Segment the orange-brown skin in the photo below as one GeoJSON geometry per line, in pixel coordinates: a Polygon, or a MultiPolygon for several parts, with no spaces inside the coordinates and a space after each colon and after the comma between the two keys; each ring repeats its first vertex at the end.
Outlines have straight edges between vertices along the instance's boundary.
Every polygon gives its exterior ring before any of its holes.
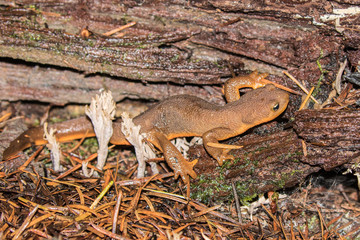
{"type": "Polygon", "coordinates": [[[240,94],[239,89],[248,87],[250,88],[257,89],[257,88],[265,86],[265,84],[261,81],[269,75],[266,73],[260,74],[259,75],[257,71],[255,71],[250,74],[245,76],[239,76],[232,78],[225,82],[224,87],[224,91],[226,100],[228,103],[234,101],[238,100],[240,98],[240,94]]]}
{"type": "MultiPolygon", "coordinates": [[[[253,90],[243,95],[241,98],[238,92],[239,86],[244,86],[243,80],[250,80],[257,77],[254,73],[245,79],[232,80],[232,87],[225,88],[225,93],[226,99],[230,99],[230,102],[223,106],[213,104],[194,96],[184,95],[174,96],[164,100],[158,104],[133,119],[134,123],[141,126],[141,132],[147,134],[147,140],[153,144],[164,153],[164,157],[168,164],[174,171],[176,178],[180,175],[186,184],[189,180],[189,176],[195,178],[196,174],[192,168],[198,161],[188,162],[169,140],[178,137],[199,136],[203,138],[204,146],[210,155],[214,157],[221,166],[224,160],[235,158],[228,154],[229,149],[216,148],[208,146],[208,143],[213,143],[239,135],[251,128],[262,123],[270,121],[274,119],[278,116],[286,109],[289,99],[289,95],[285,92],[270,85],[253,90]],[[234,87],[237,91],[233,91],[234,87]]],[[[56,138],[62,142],[81,138],[87,133],[88,137],[95,136],[91,122],[86,117],[76,119],[52,125],[52,128],[57,129],[56,138]]],[[[39,145],[47,143],[43,138],[43,127],[27,130],[11,143],[9,148],[6,149],[3,156],[5,160],[33,144],[39,145]]],[[[110,141],[112,144],[121,145],[129,145],[121,131],[121,122],[113,123],[114,133],[110,141]]]]}

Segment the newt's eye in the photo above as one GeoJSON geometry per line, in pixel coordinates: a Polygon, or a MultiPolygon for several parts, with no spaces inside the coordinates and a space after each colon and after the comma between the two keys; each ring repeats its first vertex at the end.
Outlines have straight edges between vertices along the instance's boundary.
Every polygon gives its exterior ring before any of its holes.
{"type": "Polygon", "coordinates": [[[273,108],[273,111],[275,111],[279,110],[279,103],[277,103],[273,106],[272,110],[273,108]]]}

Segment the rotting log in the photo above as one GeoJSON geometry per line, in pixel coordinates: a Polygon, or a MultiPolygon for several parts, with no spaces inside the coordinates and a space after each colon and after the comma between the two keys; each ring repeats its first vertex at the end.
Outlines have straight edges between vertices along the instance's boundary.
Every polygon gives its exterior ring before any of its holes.
{"type": "Polygon", "coordinates": [[[341,110],[327,109],[321,110],[304,110],[296,113],[296,120],[294,126],[294,128],[300,137],[306,142],[307,156],[303,156],[302,161],[312,165],[319,166],[326,170],[330,170],[334,168],[351,162],[352,160],[360,155],[360,110],[356,109],[341,110]]]}
{"type": "MultiPolygon", "coordinates": [[[[20,59],[31,62],[75,69],[87,73],[100,73],[142,81],[188,83],[211,84],[219,81],[221,76],[229,76],[230,72],[226,67],[226,61],[219,62],[214,52],[212,60],[207,60],[193,53],[171,45],[170,43],[184,40],[199,32],[200,30],[185,24],[179,24],[175,31],[173,26],[164,27],[161,21],[151,20],[150,16],[146,16],[142,19],[134,16],[131,20],[138,22],[135,26],[127,30],[127,34],[124,38],[106,37],[97,32],[85,40],[79,34],[80,30],[88,25],[90,30],[104,32],[118,27],[127,23],[130,19],[129,12],[117,13],[123,8],[115,9],[113,13],[108,12],[108,17],[99,16],[98,7],[103,10],[103,6],[98,6],[94,3],[88,3],[87,13],[79,14],[81,4],[77,2],[61,4],[56,7],[52,4],[50,9],[45,5],[40,5],[44,11],[37,11],[33,9],[4,9],[0,13],[3,21],[1,31],[0,56],[20,59]],[[116,12],[116,16],[112,15],[116,12]]],[[[238,64],[242,63],[238,60],[238,64]]]]}
{"type": "Polygon", "coordinates": [[[249,134],[232,143],[244,147],[238,150],[232,150],[231,154],[235,156],[235,161],[232,163],[228,163],[221,167],[218,166],[215,160],[201,156],[206,156],[201,146],[196,147],[194,158],[200,158],[196,168],[200,176],[193,181],[193,191],[194,197],[205,201],[209,201],[221,199],[227,199],[232,195],[231,182],[235,183],[237,192],[243,201],[246,201],[261,194],[286,188],[292,187],[304,181],[309,174],[319,171],[320,167],[310,165],[300,161],[303,155],[301,142],[294,131],[290,130],[269,134],[263,136],[256,134],[249,134]]]}
{"type": "MultiPolygon", "coordinates": [[[[207,155],[202,146],[198,146],[192,149],[192,158],[199,158],[199,162],[195,167],[200,176],[193,181],[194,196],[200,199],[213,200],[213,196],[226,199],[231,193],[231,182],[235,182],[237,192],[244,200],[269,191],[274,191],[295,186],[305,180],[307,176],[322,169],[329,171],[341,166],[351,167],[360,156],[360,113],[359,109],[347,110],[339,110],[323,109],[321,110],[304,110],[296,112],[293,128],[286,130],[265,134],[251,133],[230,142],[232,144],[243,146],[244,148],[230,151],[237,158],[233,163],[229,163],[222,167],[218,166],[216,161],[207,155]]],[[[266,127],[266,125],[254,129],[259,133],[256,129],[266,127]]]]}
{"type": "Polygon", "coordinates": [[[0,62],[0,74],[2,81],[0,81],[0,98],[4,100],[13,101],[22,100],[37,101],[59,105],[63,105],[69,103],[78,103],[82,104],[89,103],[91,99],[102,90],[111,90],[114,100],[118,102],[125,98],[148,100],[161,100],[172,95],[183,94],[192,94],[196,92],[198,96],[212,102],[219,103],[224,102],[220,88],[216,88],[204,87],[196,85],[189,85],[183,86],[171,83],[167,84],[163,84],[150,82],[146,83],[135,81],[131,81],[128,79],[97,75],[91,75],[87,76],[68,69],[63,69],[39,67],[20,64],[13,64],[5,62],[0,62]]]}
{"type": "MultiPolygon", "coordinates": [[[[149,1],[142,3],[127,1],[117,4],[112,1],[91,1],[81,2],[72,0],[64,2],[60,1],[31,1],[21,0],[1,5],[0,10],[1,27],[0,32],[0,56],[5,63],[9,58],[22,60],[38,64],[40,68],[57,67],[76,70],[78,74],[103,74],[136,81],[185,84],[219,84],[231,76],[231,68],[237,73],[255,69],[272,74],[271,79],[293,86],[286,78],[282,77],[282,70],[287,70],[307,85],[314,85],[322,74],[319,65],[326,71],[323,82],[333,82],[339,63],[347,54],[352,65],[356,68],[359,50],[357,42],[360,38],[359,32],[352,29],[357,27],[356,15],[349,13],[342,15],[336,12],[349,12],[353,6],[351,1],[344,3],[337,1],[279,1],[275,3],[268,1],[263,2],[209,1],[149,1]],[[124,30],[122,37],[106,37],[101,34],[131,22],[137,22],[134,26],[124,30]],[[81,38],[80,31],[85,28],[94,33],[88,37],[81,38]],[[340,25],[333,19],[341,19],[340,25]]],[[[24,94],[24,100],[31,100],[28,95],[24,94]]],[[[192,89],[194,95],[198,90],[192,89]]],[[[138,96],[143,91],[139,89],[138,96]]],[[[57,98],[55,103],[61,102],[57,98]]]]}

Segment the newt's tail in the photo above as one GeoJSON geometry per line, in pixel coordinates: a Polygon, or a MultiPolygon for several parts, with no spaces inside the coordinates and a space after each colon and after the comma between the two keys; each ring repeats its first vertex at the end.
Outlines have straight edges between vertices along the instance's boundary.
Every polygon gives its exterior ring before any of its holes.
{"type": "MultiPolygon", "coordinates": [[[[95,136],[92,123],[88,118],[84,117],[54,124],[48,127],[56,130],[55,136],[59,142],[65,142],[70,141],[76,139],[82,139],[86,134],[86,137],[91,137],[95,136]]],[[[44,138],[44,131],[43,127],[38,127],[27,130],[23,133],[13,141],[11,142],[9,147],[4,151],[3,155],[3,159],[6,160],[27,148],[33,145],[40,145],[48,143],[44,138]]],[[[130,145],[121,131],[121,123],[117,122],[113,122],[113,135],[110,141],[112,144],[119,145],[130,145]]]]}
{"type": "Polygon", "coordinates": [[[40,133],[41,128],[39,127],[40,128],[35,128],[27,130],[10,143],[10,147],[6,148],[3,154],[3,160],[6,160],[14,156],[18,153],[27,148],[32,146],[37,138],[37,137],[40,133]]]}
{"type": "MultiPolygon", "coordinates": [[[[85,136],[90,137],[95,136],[91,122],[87,118],[83,117],[84,118],[80,118],[54,124],[48,127],[57,130],[55,134],[56,137],[59,142],[64,142],[76,139],[79,139],[85,136]]],[[[38,127],[27,130],[23,133],[13,141],[11,142],[9,147],[4,151],[3,155],[3,159],[6,160],[27,148],[33,145],[40,145],[48,143],[44,138],[44,131],[43,127],[38,127]]]]}

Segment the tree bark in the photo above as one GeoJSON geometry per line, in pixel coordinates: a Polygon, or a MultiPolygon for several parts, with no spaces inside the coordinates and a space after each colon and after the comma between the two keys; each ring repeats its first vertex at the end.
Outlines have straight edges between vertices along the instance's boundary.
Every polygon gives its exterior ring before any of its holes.
{"type": "Polygon", "coordinates": [[[337,110],[325,109],[320,111],[316,110],[306,110],[296,113],[296,121],[294,127],[300,137],[306,142],[307,154],[300,160],[311,165],[321,166],[324,170],[330,170],[336,167],[352,162],[352,160],[360,156],[360,110],[337,110]]]}
{"type": "Polygon", "coordinates": [[[303,182],[308,175],[323,169],[327,171],[333,170],[337,167],[346,166],[358,172],[358,159],[360,155],[360,110],[332,110],[324,109],[322,110],[304,110],[296,113],[294,128],[296,132],[292,129],[269,134],[267,126],[258,127],[254,132],[229,142],[244,147],[238,150],[233,150],[229,153],[234,155],[236,159],[233,163],[229,163],[222,167],[218,167],[217,162],[206,153],[202,146],[198,146],[192,150],[191,155],[195,158],[199,158],[199,162],[196,166],[197,172],[202,176],[194,181],[195,188],[194,195],[199,199],[227,198],[231,192],[231,182],[235,182],[238,194],[245,199],[251,196],[256,196],[265,192],[274,191],[285,188],[289,188],[303,182]],[[210,189],[215,192],[204,191],[204,189],[210,189]]]}
{"type": "MultiPolygon", "coordinates": [[[[324,82],[330,82],[334,80],[340,60],[348,56],[352,65],[356,67],[359,56],[358,42],[360,35],[356,29],[356,9],[351,12],[353,1],[342,3],[338,1],[288,1],[272,3],[272,1],[259,2],[213,1],[190,2],[186,1],[148,1],[144,3],[125,1],[117,5],[110,1],[88,1],[84,2],[72,1],[30,1],[22,0],[2,7],[0,13],[2,24],[0,31],[0,55],[5,62],[10,59],[18,59],[38,64],[44,71],[49,67],[59,70],[74,70],[86,80],[84,75],[104,74],[108,76],[117,76],[116,81],[131,80],[136,81],[202,85],[219,84],[231,76],[232,69],[237,73],[255,69],[271,73],[270,79],[281,82],[285,85],[295,86],[282,75],[282,70],[287,70],[307,85],[314,85],[323,73],[319,67],[326,71],[324,82]],[[134,26],[124,30],[122,37],[111,36],[107,37],[102,34],[130,22],[137,22],[134,26]],[[80,32],[84,27],[94,33],[88,37],[81,37],[80,32]],[[341,19],[340,23],[335,24],[335,19],[341,19]]],[[[39,97],[29,96],[18,90],[16,99],[50,101],[50,99],[40,97],[44,94],[40,90],[39,97]]],[[[35,77],[30,75],[30,88],[37,88],[35,77]]],[[[143,89],[133,86],[138,95],[143,95],[143,89]]],[[[14,86],[22,84],[13,79],[7,83],[14,86]]],[[[57,98],[54,103],[64,103],[68,100],[57,98]]],[[[81,86],[75,85],[72,90],[81,92],[81,86]]],[[[159,99],[159,95],[155,94],[150,98],[159,99]]],[[[198,92],[194,87],[193,92],[198,92]]],[[[6,100],[7,96],[1,98],[6,100]]]]}
{"type": "Polygon", "coordinates": [[[114,99],[117,103],[125,98],[149,100],[159,100],[173,95],[182,94],[194,94],[215,103],[224,103],[220,87],[211,88],[194,85],[187,85],[183,86],[171,83],[165,84],[151,82],[145,83],[137,81],[126,80],[108,76],[96,75],[98,74],[87,76],[76,71],[65,69],[48,68],[31,65],[12,64],[5,62],[0,62],[0,75],[4,81],[0,81],[0,95],[3,100],[15,101],[19,100],[38,101],[59,105],[63,105],[69,103],[75,103],[86,104],[102,90],[111,90],[114,99]]]}

